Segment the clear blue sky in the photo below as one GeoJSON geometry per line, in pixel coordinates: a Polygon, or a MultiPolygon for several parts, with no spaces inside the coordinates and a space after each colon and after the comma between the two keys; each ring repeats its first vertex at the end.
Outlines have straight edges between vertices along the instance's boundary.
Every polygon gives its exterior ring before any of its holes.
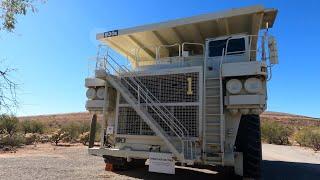
{"type": "Polygon", "coordinates": [[[88,73],[88,58],[95,55],[97,43],[94,35],[99,32],[156,22],[234,8],[261,4],[267,7],[278,8],[279,12],[274,28],[270,31],[278,38],[280,64],[273,69],[273,78],[269,83],[269,92],[268,111],[286,112],[311,116],[320,117],[320,84],[319,31],[320,27],[319,20],[320,16],[319,11],[320,1],[281,1],[277,0],[255,1],[250,0],[244,1],[231,1],[195,0],[183,1],[165,0],[160,4],[153,0],[138,1],[120,0],[114,1],[92,0],[73,0],[63,1],[50,0],[45,4],[38,6],[39,12],[18,18],[18,23],[14,34],[0,33],[0,58],[5,59],[7,64],[18,69],[16,76],[17,81],[21,84],[18,93],[20,104],[17,114],[22,115],[48,114],[85,111],[85,95],[84,80],[88,73]]]}

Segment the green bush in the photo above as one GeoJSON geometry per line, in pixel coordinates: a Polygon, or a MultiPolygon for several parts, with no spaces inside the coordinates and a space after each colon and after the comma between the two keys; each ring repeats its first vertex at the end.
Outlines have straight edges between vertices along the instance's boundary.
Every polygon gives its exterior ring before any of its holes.
{"type": "Polygon", "coordinates": [[[18,118],[15,117],[15,116],[3,114],[1,115],[0,116],[0,147],[10,146],[13,147],[18,147],[24,144],[25,143],[25,139],[23,135],[19,133],[18,132],[18,127],[19,123],[18,118]]]}
{"type": "Polygon", "coordinates": [[[50,134],[42,134],[40,137],[39,142],[44,143],[51,142],[51,139],[52,135],[50,134]]]}
{"type": "Polygon", "coordinates": [[[10,146],[13,147],[19,147],[23,145],[24,143],[25,145],[25,139],[23,134],[17,133],[11,135],[6,133],[5,134],[1,134],[0,137],[0,147],[10,146]]]}
{"type": "Polygon", "coordinates": [[[37,133],[29,133],[25,134],[25,144],[28,145],[33,144],[39,142],[40,142],[41,138],[41,135],[37,133]]]}
{"type": "Polygon", "coordinates": [[[64,142],[69,140],[70,139],[70,135],[66,132],[65,132],[61,129],[56,130],[51,136],[50,139],[51,142],[55,143],[55,145],[59,145],[57,144],[61,141],[65,141],[64,142]]]}
{"type": "Polygon", "coordinates": [[[293,129],[287,126],[279,124],[280,123],[274,122],[263,122],[261,125],[261,136],[262,140],[268,143],[272,144],[285,145],[289,145],[290,143],[289,138],[293,133],[293,129]]]}
{"type": "Polygon", "coordinates": [[[55,120],[56,121],[52,121],[46,122],[46,127],[48,127],[44,130],[46,130],[46,133],[52,134],[56,130],[61,128],[61,124],[55,120]]]}
{"type": "Polygon", "coordinates": [[[80,123],[80,131],[79,129],[80,134],[82,134],[86,132],[90,131],[90,122],[86,121],[88,122],[84,122],[80,123]]]}
{"type": "Polygon", "coordinates": [[[311,147],[313,150],[318,151],[320,150],[320,127],[306,127],[297,132],[294,137],[296,142],[301,146],[311,147]]]}
{"type": "Polygon", "coordinates": [[[43,123],[39,121],[33,120],[31,121],[28,120],[24,121],[20,123],[21,125],[21,129],[25,134],[30,133],[34,133],[43,134],[44,132],[45,127],[44,123],[43,123]]]}
{"type": "Polygon", "coordinates": [[[81,134],[80,134],[79,138],[80,140],[79,141],[84,145],[86,145],[89,141],[90,132],[85,132],[81,134]]]}
{"type": "Polygon", "coordinates": [[[18,128],[18,124],[19,122],[17,117],[3,114],[1,115],[0,116],[0,133],[3,134],[5,133],[10,135],[11,136],[17,132],[18,128]]]}
{"type": "Polygon", "coordinates": [[[68,122],[70,123],[63,124],[61,128],[62,131],[69,134],[69,139],[65,139],[65,141],[75,143],[73,142],[78,142],[79,138],[80,135],[86,132],[90,131],[90,126],[89,122],[81,122],[83,123],[77,122],[68,122]]]}
{"type": "Polygon", "coordinates": [[[66,142],[70,141],[71,142],[76,142],[79,137],[80,133],[80,123],[73,122],[69,122],[71,123],[68,123],[62,126],[62,131],[68,134],[69,134],[70,137],[67,139],[66,137],[65,140],[66,142]]]}

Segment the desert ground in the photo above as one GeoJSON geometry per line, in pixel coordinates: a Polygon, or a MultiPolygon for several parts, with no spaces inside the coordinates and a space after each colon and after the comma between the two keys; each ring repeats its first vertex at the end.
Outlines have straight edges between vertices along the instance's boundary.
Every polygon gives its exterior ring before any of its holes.
{"type": "MultiPolygon", "coordinates": [[[[61,146],[54,146],[50,144],[40,144],[36,147],[33,145],[20,149],[15,153],[0,153],[0,179],[8,180],[33,179],[120,179],[209,179],[240,179],[220,170],[222,169],[213,167],[211,170],[177,167],[175,175],[169,175],[154,173],[149,173],[147,167],[138,169],[119,172],[114,172],[104,171],[104,163],[101,157],[88,156],[87,151],[87,147],[80,145],[73,145],[69,147],[61,146]]],[[[283,146],[267,144],[263,144],[263,175],[264,179],[319,179],[320,175],[320,153],[315,152],[310,149],[293,146],[283,146]]]]}

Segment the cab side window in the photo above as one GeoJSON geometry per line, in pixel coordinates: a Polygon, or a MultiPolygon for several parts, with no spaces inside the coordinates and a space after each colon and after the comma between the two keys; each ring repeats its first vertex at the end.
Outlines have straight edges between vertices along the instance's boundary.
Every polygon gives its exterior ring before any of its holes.
{"type": "Polygon", "coordinates": [[[228,45],[227,50],[228,55],[241,54],[245,53],[245,39],[243,38],[240,38],[236,39],[230,39],[229,42],[228,39],[222,40],[218,40],[209,42],[209,57],[211,57],[222,56],[222,52],[226,47],[226,45],[227,41],[228,41],[228,45]]]}
{"type": "Polygon", "coordinates": [[[222,56],[222,52],[224,48],[225,50],[227,41],[225,38],[225,40],[221,40],[213,41],[209,42],[209,57],[211,57],[222,56]]]}
{"type": "Polygon", "coordinates": [[[245,40],[244,38],[240,38],[238,39],[232,39],[228,41],[228,45],[227,50],[228,55],[233,54],[241,54],[245,53],[245,40]]]}

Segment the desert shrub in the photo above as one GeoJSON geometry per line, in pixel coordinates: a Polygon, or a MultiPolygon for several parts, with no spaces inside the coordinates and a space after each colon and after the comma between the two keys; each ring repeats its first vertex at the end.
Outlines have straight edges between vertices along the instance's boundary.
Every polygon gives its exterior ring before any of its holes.
{"type": "Polygon", "coordinates": [[[0,147],[10,146],[13,147],[19,147],[24,144],[25,144],[25,139],[23,134],[17,133],[11,135],[7,133],[5,133],[0,135],[0,147]]]}
{"type": "Polygon", "coordinates": [[[24,144],[25,142],[25,138],[23,134],[19,133],[18,132],[18,127],[19,123],[18,118],[14,117],[16,116],[2,114],[1,116],[0,114],[0,146],[3,147],[5,146],[18,147],[24,144]]]}
{"type": "Polygon", "coordinates": [[[52,135],[50,134],[44,134],[40,135],[40,137],[39,142],[44,143],[50,142],[52,137],[52,135]]]}
{"type": "Polygon", "coordinates": [[[61,129],[61,124],[54,120],[55,121],[50,121],[46,123],[46,127],[48,127],[44,130],[46,130],[46,133],[52,133],[56,131],[57,129],[61,129]]]}
{"type": "Polygon", "coordinates": [[[80,132],[80,123],[73,122],[69,122],[71,123],[68,123],[62,126],[62,131],[69,134],[70,137],[63,139],[67,142],[77,142],[75,141],[79,138],[80,132]]]}
{"type": "Polygon", "coordinates": [[[300,130],[295,134],[294,138],[297,143],[301,146],[311,147],[312,149],[316,151],[320,150],[320,127],[307,127],[300,130]]]}
{"type": "Polygon", "coordinates": [[[86,145],[89,141],[90,132],[88,131],[89,132],[85,132],[81,134],[80,133],[79,140],[83,145],[86,145]]]}
{"type": "Polygon", "coordinates": [[[267,142],[268,143],[272,144],[285,145],[289,145],[290,143],[289,139],[290,137],[293,133],[293,129],[287,126],[279,124],[280,123],[274,122],[263,122],[261,126],[261,134],[262,140],[267,142]]]}
{"type": "Polygon", "coordinates": [[[25,134],[30,133],[34,133],[43,134],[44,132],[45,127],[44,123],[43,123],[39,121],[34,120],[30,121],[26,120],[27,121],[24,121],[20,123],[21,127],[21,129],[25,134]]]}
{"type": "Polygon", "coordinates": [[[65,141],[70,142],[77,142],[79,140],[79,136],[84,133],[90,131],[90,123],[88,122],[68,122],[70,123],[63,124],[61,128],[62,130],[70,135],[69,139],[66,138],[65,141]]]}
{"type": "Polygon", "coordinates": [[[79,128],[79,133],[82,134],[86,132],[90,131],[90,122],[88,121],[80,123],[79,122],[80,127],[79,128]]]}
{"type": "MultiPolygon", "coordinates": [[[[80,134],[79,138],[79,142],[80,142],[84,145],[85,145],[89,142],[90,136],[90,126],[89,122],[87,123],[88,125],[86,126],[88,130],[87,131],[80,134]]],[[[100,142],[101,136],[101,126],[98,122],[96,125],[96,129],[95,140],[96,142],[100,142]]]]}
{"type": "Polygon", "coordinates": [[[17,118],[14,116],[12,116],[3,114],[1,115],[0,116],[0,133],[5,133],[10,135],[11,136],[17,132],[18,126],[18,122],[19,124],[18,118],[17,118]]]}
{"type": "Polygon", "coordinates": [[[25,135],[25,144],[28,145],[36,143],[40,141],[41,137],[41,135],[37,133],[28,133],[26,134],[25,135]]]}
{"type": "Polygon", "coordinates": [[[70,139],[70,135],[66,132],[61,129],[56,130],[53,134],[52,134],[50,139],[51,141],[52,142],[56,144],[54,145],[59,145],[57,144],[61,141],[65,141],[64,142],[69,140],[70,139]]]}
{"type": "Polygon", "coordinates": [[[0,149],[3,148],[6,144],[7,141],[8,143],[9,134],[5,133],[0,133],[0,149]]]}

